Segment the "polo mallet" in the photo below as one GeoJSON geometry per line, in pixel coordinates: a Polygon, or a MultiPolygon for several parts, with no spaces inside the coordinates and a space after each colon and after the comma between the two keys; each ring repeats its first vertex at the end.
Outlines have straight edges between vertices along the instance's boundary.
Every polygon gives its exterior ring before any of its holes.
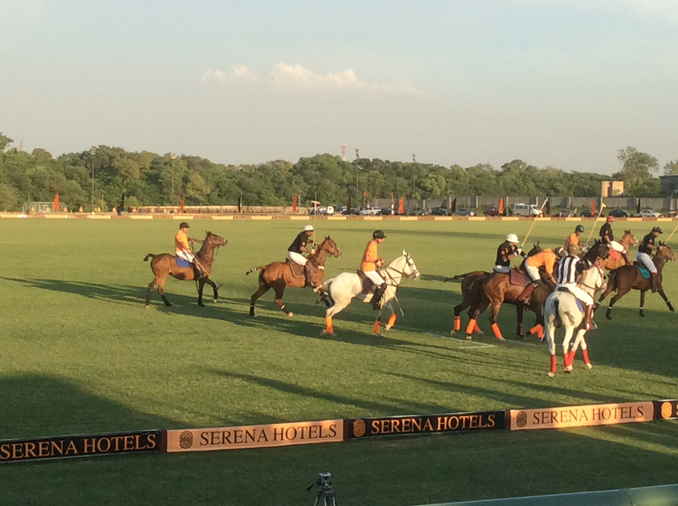
{"type": "Polygon", "coordinates": [[[524,240],[521,245],[521,250],[526,243],[536,223],[536,219],[534,219],[532,225],[529,230],[524,240]]]}
{"type": "Polygon", "coordinates": [[[678,231],[678,225],[677,225],[667,239],[664,243],[664,244],[668,244],[669,241],[672,237],[676,231],[677,229],[678,231]]]}
{"type": "Polygon", "coordinates": [[[591,228],[591,230],[588,238],[586,242],[587,245],[590,242],[593,232],[596,227],[598,220],[601,217],[603,209],[607,206],[605,204],[601,202],[600,211],[596,217],[594,224],[591,228]]]}

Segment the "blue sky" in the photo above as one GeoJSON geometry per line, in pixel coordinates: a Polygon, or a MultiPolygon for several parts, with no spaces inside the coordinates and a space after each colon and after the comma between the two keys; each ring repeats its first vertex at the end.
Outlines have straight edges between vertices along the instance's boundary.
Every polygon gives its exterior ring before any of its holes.
{"type": "Polygon", "coordinates": [[[656,156],[662,164],[677,159],[678,3],[672,0],[499,0],[291,2],[249,1],[80,1],[0,0],[0,130],[28,149],[43,147],[55,154],[83,150],[98,144],[202,156],[223,163],[259,163],[275,159],[291,160],[324,152],[339,154],[344,144],[351,158],[356,147],[364,157],[409,161],[415,152],[419,161],[447,165],[500,164],[518,157],[536,166],[609,173],[618,169],[616,150],[631,146],[656,156]]]}

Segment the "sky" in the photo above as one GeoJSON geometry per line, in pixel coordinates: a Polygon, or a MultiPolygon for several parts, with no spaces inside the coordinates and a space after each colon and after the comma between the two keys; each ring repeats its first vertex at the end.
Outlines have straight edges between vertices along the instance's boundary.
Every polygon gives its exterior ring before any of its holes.
{"type": "Polygon", "coordinates": [[[616,152],[629,146],[657,157],[661,166],[678,158],[678,0],[348,0],[338,1],[120,0],[0,0],[0,131],[29,151],[39,146],[56,155],[106,144],[129,150],[196,155],[224,164],[260,163],[280,159],[294,161],[320,153],[340,154],[345,144],[349,161],[359,148],[361,157],[428,163],[468,166],[486,162],[496,167],[517,158],[535,166],[611,174],[620,168],[616,152]]]}

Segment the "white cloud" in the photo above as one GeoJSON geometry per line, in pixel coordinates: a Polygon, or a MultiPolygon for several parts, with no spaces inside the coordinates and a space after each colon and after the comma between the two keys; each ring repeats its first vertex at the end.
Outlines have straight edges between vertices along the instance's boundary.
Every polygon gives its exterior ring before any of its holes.
{"type": "Polygon", "coordinates": [[[271,68],[270,75],[273,86],[290,91],[299,91],[304,90],[320,92],[328,92],[346,90],[360,90],[409,94],[423,94],[418,90],[409,86],[398,86],[368,83],[358,78],[354,70],[348,69],[338,73],[316,74],[300,65],[290,65],[283,63],[278,63],[271,68]]]}
{"type": "Polygon", "coordinates": [[[255,82],[257,78],[245,65],[233,66],[230,71],[226,72],[219,70],[215,70],[207,69],[200,80],[204,83],[208,83],[214,81],[223,84],[230,82],[255,82]]]}

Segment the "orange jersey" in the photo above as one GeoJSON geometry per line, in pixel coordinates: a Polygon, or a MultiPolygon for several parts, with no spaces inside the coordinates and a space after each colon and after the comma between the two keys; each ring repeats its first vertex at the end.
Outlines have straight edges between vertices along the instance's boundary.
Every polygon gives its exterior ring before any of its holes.
{"type": "Polygon", "coordinates": [[[363,255],[361,262],[360,269],[363,271],[376,271],[376,262],[381,260],[378,255],[378,243],[374,240],[370,240],[368,244],[363,255]]]}
{"type": "Polygon", "coordinates": [[[566,251],[570,244],[580,245],[579,244],[579,238],[576,233],[571,233],[568,237],[565,242],[563,249],[566,251]]]}
{"type": "Polygon", "coordinates": [[[531,256],[526,259],[526,265],[536,268],[544,267],[544,268],[549,275],[553,275],[554,267],[559,257],[550,249],[545,249],[531,256]]]}
{"type": "Polygon", "coordinates": [[[189,250],[188,239],[187,234],[180,230],[175,236],[175,252],[181,252],[179,251],[189,250]]]}

